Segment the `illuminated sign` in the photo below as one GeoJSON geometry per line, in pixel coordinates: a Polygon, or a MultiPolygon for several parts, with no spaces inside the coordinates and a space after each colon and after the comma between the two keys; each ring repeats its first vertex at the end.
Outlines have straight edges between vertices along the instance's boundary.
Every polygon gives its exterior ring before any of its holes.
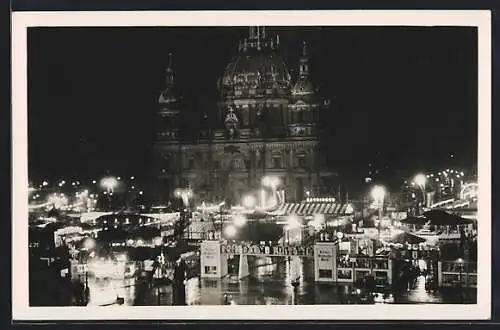
{"type": "Polygon", "coordinates": [[[259,255],[276,256],[302,256],[313,257],[313,248],[307,247],[293,246],[271,246],[251,245],[229,244],[227,245],[221,245],[221,254],[246,255],[254,255],[261,256],[259,255]]]}

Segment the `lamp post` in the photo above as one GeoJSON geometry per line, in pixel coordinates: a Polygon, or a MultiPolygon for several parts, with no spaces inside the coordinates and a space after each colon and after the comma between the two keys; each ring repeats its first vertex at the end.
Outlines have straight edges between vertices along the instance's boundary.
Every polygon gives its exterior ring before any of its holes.
{"type": "Polygon", "coordinates": [[[233,225],[228,225],[224,231],[224,234],[229,238],[234,238],[236,236],[237,232],[237,228],[233,225]]]}
{"type": "Polygon", "coordinates": [[[460,302],[463,303],[462,280],[463,267],[464,261],[462,258],[458,258],[457,263],[458,261],[459,271],[459,282],[458,280],[460,298],[460,302]]]}
{"type": "Polygon", "coordinates": [[[183,189],[179,188],[174,191],[174,193],[175,197],[180,198],[182,201],[185,208],[189,207],[189,201],[193,195],[193,193],[191,189],[183,189]]]}
{"type": "Polygon", "coordinates": [[[87,238],[84,242],[84,246],[87,251],[87,255],[86,258],[87,258],[85,266],[85,300],[88,302],[90,294],[90,291],[88,283],[88,265],[89,251],[94,249],[96,245],[96,241],[92,238],[87,238]]]}
{"type": "Polygon", "coordinates": [[[380,240],[380,229],[383,212],[384,200],[386,192],[385,188],[382,186],[374,186],[371,193],[373,199],[376,201],[378,209],[378,222],[377,226],[378,232],[378,240],[380,240]]]}
{"type": "MultiPolygon", "coordinates": [[[[427,177],[423,174],[417,174],[414,179],[414,183],[419,187],[422,193],[422,206],[425,207],[427,201],[426,200],[426,190],[427,177]]],[[[420,213],[420,207],[419,209],[419,215],[420,213]]]]}
{"type": "Polygon", "coordinates": [[[247,209],[252,209],[254,208],[256,204],[256,200],[254,196],[252,195],[247,195],[242,198],[242,206],[247,209]]]}
{"type": "Polygon", "coordinates": [[[183,204],[184,211],[181,214],[180,225],[182,230],[180,234],[180,239],[184,238],[184,226],[186,223],[186,213],[185,211],[188,211],[190,198],[193,196],[191,189],[183,189],[179,188],[174,190],[174,196],[182,200],[183,204]]]}
{"type": "MultiPolygon", "coordinates": [[[[292,231],[296,231],[297,229],[301,229],[302,231],[302,220],[296,215],[292,214],[287,217],[286,221],[287,223],[285,227],[286,232],[286,236],[285,237],[288,242],[288,244],[291,244],[290,239],[290,232],[292,231]]],[[[301,231],[300,239],[302,240],[302,233],[301,231]]]]}
{"type": "Polygon", "coordinates": [[[262,179],[262,183],[261,181],[262,186],[266,187],[271,188],[274,201],[277,203],[277,188],[280,184],[280,180],[278,177],[274,176],[264,176],[262,179]]]}

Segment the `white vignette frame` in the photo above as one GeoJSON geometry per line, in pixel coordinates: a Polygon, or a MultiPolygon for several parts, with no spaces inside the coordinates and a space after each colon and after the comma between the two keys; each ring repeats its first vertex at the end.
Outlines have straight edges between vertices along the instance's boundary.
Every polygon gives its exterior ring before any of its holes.
{"type": "Polygon", "coordinates": [[[72,12],[14,12],[12,17],[12,220],[12,316],[14,321],[60,320],[197,320],[421,320],[485,320],[491,318],[491,13],[487,10],[450,10],[446,11],[408,10],[366,10],[328,11],[192,11],[72,12]],[[478,223],[478,279],[477,304],[463,305],[456,304],[366,305],[325,305],[283,306],[277,305],[253,306],[182,306],[84,307],[29,307],[28,254],[28,212],[27,75],[27,27],[71,27],[78,26],[97,27],[220,26],[251,26],[255,25],[268,26],[462,26],[477,27],[478,41],[478,175],[479,190],[478,223]]]}

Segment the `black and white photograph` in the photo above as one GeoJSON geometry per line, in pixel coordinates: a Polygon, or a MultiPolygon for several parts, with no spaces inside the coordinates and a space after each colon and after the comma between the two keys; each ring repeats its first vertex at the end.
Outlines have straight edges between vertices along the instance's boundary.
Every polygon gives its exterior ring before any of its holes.
{"type": "Polygon", "coordinates": [[[369,318],[489,318],[490,280],[490,96],[489,59],[489,13],[471,11],[471,24],[455,18],[452,13],[370,13],[357,20],[354,12],[293,15],[284,12],[256,13],[156,13],[149,18],[147,13],[83,13],[71,19],[68,13],[26,13],[18,22],[31,21],[13,41],[14,49],[26,52],[13,57],[13,245],[13,303],[25,318],[32,309],[39,318],[65,319],[135,317],[142,307],[159,306],[171,312],[150,311],[146,318],[291,318],[369,318]]]}

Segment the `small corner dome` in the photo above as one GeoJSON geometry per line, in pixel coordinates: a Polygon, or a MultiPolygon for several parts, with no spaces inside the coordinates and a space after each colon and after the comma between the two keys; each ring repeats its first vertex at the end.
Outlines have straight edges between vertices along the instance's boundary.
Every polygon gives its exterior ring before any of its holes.
{"type": "Polygon", "coordinates": [[[158,102],[161,104],[167,104],[174,103],[178,101],[179,101],[179,96],[177,92],[172,88],[168,88],[162,92],[161,93],[159,97],[158,102]]]}
{"type": "Polygon", "coordinates": [[[300,99],[304,97],[308,98],[314,95],[315,94],[315,90],[314,85],[309,79],[299,79],[292,88],[291,91],[292,98],[296,99],[300,99]]]}
{"type": "Polygon", "coordinates": [[[300,79],[299,82],[298,80],[292,89],[291,92],[292,95],[299,95],[312,94],[316,91],[313,84],[310,80],[306,79],[300,79]]]}

